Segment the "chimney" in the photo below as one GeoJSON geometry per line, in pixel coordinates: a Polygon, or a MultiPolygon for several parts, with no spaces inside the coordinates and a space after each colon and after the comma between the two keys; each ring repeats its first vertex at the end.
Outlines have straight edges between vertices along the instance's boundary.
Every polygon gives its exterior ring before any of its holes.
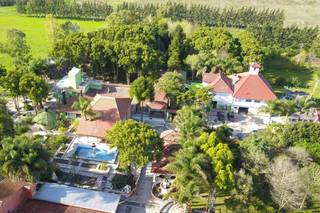
{"type": "Polygon", "coordinates": [[[254,75],[258,75],[261,67],[261,65],[257,63],[252,63],[250,66],[249,70],[249,74],[254,75]]]}

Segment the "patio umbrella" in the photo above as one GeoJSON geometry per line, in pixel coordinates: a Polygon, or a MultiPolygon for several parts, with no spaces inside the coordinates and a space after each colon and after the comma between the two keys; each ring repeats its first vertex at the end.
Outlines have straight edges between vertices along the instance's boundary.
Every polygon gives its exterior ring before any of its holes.
{"type": "Polygon", "coordinates": [[[49,129],[52,129],[56,127],[57,120],[56,115],[54,112],[50,111],[45,111],[40,113],[33,118],[33,122],[40,124],[44,126],[49,129]]]}

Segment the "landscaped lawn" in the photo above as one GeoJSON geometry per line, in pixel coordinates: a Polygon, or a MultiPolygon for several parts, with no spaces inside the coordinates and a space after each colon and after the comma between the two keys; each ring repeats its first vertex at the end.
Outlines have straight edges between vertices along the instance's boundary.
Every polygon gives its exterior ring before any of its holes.
{"type": "MultiPolygon", "coordinates": [[[[27,42],[31,47],[32,55],[34,58],[47,56],[51,48],[50,45],[47,34],[46,19],[44,18],[38,18],[28,17],[17,13],[14,7],[0,7],[0,42],[6,41],[6,34],[8,30],[14,28],[18,29],[22,31],[26,34],[27,42]]],[[[95,21],[70,20],[79,23],[81,31],[86,32],[92,31],[104,27],[105,23],[102,21],[99,22],[95,21]]],[[[8,55],[0,54],[0,64],[2,64],[9,68],[12,68],[12,63],[8,55]]],[[[68,20],[65,19],[58,19],[57,23],[62,23],[68,20]]]]}
{"type": "MultiPolygon", "coordinates": [[[[297,77],[302,83],[306,85],[305,87],[301,88],[294,88],[292,89],[302,90],[311,93],[314,89],[316,84],[317,78],[317,74],[320,74],[320,70],[315,70],[307,68],[303,66],[292,63],[291,61],[284,57],[277,57],[271,58],[265,60],[264,64],[264,68],[262,73],[267,79],[271,84],[277,95],[281,95],[284,89],[283,87],[275,86],[275,82],[278,77],[282,77],[287,80],[289,80],[293,77],[297,77]]],[[[314,92],[313,91],[314,97],[320,98],[320,85],[319,83],[314,92]]]]}

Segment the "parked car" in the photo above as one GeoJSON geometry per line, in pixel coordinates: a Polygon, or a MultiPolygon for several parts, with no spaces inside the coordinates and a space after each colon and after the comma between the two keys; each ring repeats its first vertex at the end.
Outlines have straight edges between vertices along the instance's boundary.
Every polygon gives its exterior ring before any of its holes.
{"type": "Polygon", "coordinates": [[[235,118],[234,120],[234,113],[229,113],[231,112],[227,113],[227,119],[232,122],[234,122],[235,118]]]}
{"type": "Polygon", "coordinates": [[[219,121],[225,121],[225,117],[224,113],[220,112],[217,112],[217,116],[219,121]]]}

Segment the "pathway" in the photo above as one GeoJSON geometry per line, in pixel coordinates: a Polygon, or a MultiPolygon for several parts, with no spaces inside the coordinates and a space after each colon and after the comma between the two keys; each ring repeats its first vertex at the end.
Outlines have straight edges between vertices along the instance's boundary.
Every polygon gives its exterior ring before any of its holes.
{"type": "Polygon", "coordinates": [[[141,172],[140,180],[139,180],[137,192],[136,193],[121,204],[120,204],[118,208],[117,213],[155,213],[160,212],[162,206],[165,205],[166,201],[162,201],[154,200],[151,195],[151,192],[153,183],[153,179],[152,175],[146,172],[146,167],[144,167],[141,172]]]}

